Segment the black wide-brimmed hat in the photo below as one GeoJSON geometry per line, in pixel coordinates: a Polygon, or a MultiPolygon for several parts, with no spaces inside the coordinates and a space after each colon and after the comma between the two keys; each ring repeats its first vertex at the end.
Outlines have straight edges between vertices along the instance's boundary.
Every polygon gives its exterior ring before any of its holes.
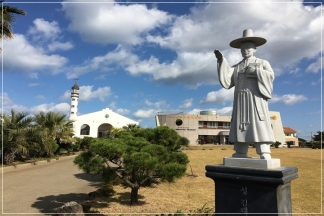
{"type": "Polygon", "coordinates": [[[243,35],[242,38],[234,39],[236,40],[231,41],[229,45],[234,48],[240,48],[240,44],[243,42],[251,41],[254,42],[256,47],[264,44],[268,41],[264,38],[260,37],[254,37],[253,34],[253,30],[251,29],[247,29],[243,31],[243,35]]]}

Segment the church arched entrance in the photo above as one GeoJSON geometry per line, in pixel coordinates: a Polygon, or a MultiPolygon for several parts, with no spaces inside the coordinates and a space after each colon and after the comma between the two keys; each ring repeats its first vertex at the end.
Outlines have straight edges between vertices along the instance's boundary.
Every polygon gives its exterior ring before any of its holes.
{"type": "Polygon", "coordinates": [[[90,126],[86,124],[83,124],[81,127],[80,131],[80,135],[89,135],[90,133],[90,126]]]}
{"type": "Polygon", "coordinates": [[[111,130],[112,126],[111,124],[103,123],[105,124],[101,124],[98,128],[98,132],[97,136],[98,138],[102,137],[106,137],[105,136],[108,130],[111,130]]]}

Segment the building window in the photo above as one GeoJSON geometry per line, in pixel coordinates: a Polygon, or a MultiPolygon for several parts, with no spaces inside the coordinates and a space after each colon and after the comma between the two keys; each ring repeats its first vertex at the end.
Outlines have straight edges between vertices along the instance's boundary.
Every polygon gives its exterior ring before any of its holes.
{"type": "Polygon", "coordinates": [[[75,98],[72,98],[72,101],[75,101],[75,98]]]}
{"type": "Polygon", "coordinates": [[[71,114],[74,114],[74,112],[71,112],[71,114]]]}
{"type": "Polygon", "coordinates": [[[81,126],[80,135],[89,135],[90,129],[89,125],[85,124],[84,124],[81,126]]]}
{"type": "Polygon", "coordinates": [[[218,122],[207,122],[207,127],[210,128],[218,128],[218,122]]]}
{"type": "Polygon", "coordinates": [[[223,128],[230,128],[230,122],[223,122],[223,128]]]}
{"type": "Polygon", "coordinates": [[[70,106],[73,108],[76,106],[72,105],[70,106]]]}
{"type": "Polygon", "coordinates": [[[199,127],[203,127],[204,126],[204,122],[203,121],[199,121],[199,127]]]}
{"type": "Polygon", "coordinates": [[[176,125],[179,126],[180,126],[184,123],[183,122],[181,119],[177,119],[176,121],[176,125]]]}

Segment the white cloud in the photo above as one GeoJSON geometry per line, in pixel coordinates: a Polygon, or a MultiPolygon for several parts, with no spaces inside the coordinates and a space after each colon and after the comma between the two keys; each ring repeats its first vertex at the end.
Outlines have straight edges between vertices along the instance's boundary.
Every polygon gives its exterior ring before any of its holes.
{"type": "Polygon", "coordinates": [[[36,70],[46,69],[55,72],[61,67],[66,64],[68,60],[64,57],[57,55],[47,55],[45,51],[41,48],[36,47],[32,46],[24,36],[20,34],[16,34],[13,40],[7,40],[3,41],[3,54],[4,70],[8,71],[9,70],[14,70],[26,72],[27,71],[33,71],[32,76],[37,79],[37,74],[33,73],[36,70]]]}
{"type": "Polygon", "coordinates": [[[308,98],[303,95],[290,94],[286,94],[281,96],[275,95],[274,94],[271,100],[269,100],[269,103],[273,103],[280,102],[284,103],[286,105],[291,105],[304,101],[308,100],[306,99],[308,98]]]}
{"type": "Polygon", "coordinates": [[[37,95],[35,98],[38,100],[44,100],[46,98],[42,95],[37,95]]]}
{"type": "Polygon", "coordinates": [[[116,102],[111,102],[107,107],[114,111],[115,112],[122,115],[127,115],[130,111],[130,110],[122,108],[118,108],[117,109],[116,102]]]}
{"type": "Polygon", "coordinates": [[[60,96],[59,99],[62,100],[66,101],[71,99],[71,92],[72,91],[68,90],[64,92],[63,95],[60,96]]]}
{"type": "Polygon", "coordinates": [[[317,111],[313,112],[308,112],[307,115],[319,115],[323,112],[321,111],[317,111]]]}
{"type": "Polygon", "coordinates": [[[41,111],[46,112],[52,111],[53,112],[57,112],[65,114],[68,114],[70,110],[70,104],[66,103],[60,103],[58,104],[52,103],[48,104],[43,104],[35,106],[34,106],[29,109],[31,113],[37,113],[41,111]]]}
{"type": "MultiPolygon", "coordinates": [[[[39,112],[42,111],[46,112],[50,111],[57,112],[65,114],[68,114],[70,109],[70,104],[66,103],[61,103],[57,104],[53,103],[47,104],[43,104],[35,106],[29,108],[22,105],[16,104],[10,99],[8,94],[5,91],[2,96],[0,98],[1,99],[3,100],[3,112],[6,113],[10,113],[10,110],[13,109],[17,112],[26,112],[30,114],[34,114],[39,112]]],[[[43,98],[42,94],[35,97],[41,99],[43,98]]]]}
{"type": "Polygon", "coordinates": [[[157,113],[158,112],[154,109],[141,109],[137,110],[137,111],[133,113],[133,117],[137,119],[147,118],[151,118],[155,116],[157,113]]]}
{"type": "Polygon", "coordinates": [[[41,84],[39,83],[30,83],[28,86],[30,87],[39,86],[41,84]]]}
{"type": "Polygon", "coordinates": [[[106,79],[106,75],[104,74],[97,76],[93,79],[96,80],[105,80],[106,79]]]}
{"type": "Polygon", "coordinates": [[[217,109],[217,114],[226,115],[231,115],[233,108],[232,106],[228,107],[224,107],[220,109],[217,109]]]}
{"type": "Polygon", "coordinates": [[[4,91],[0,97],[1,101],[3,101],[2,106],[3,106],[3,110],[1,110],[5,113],[9,113],[11,109],[15,110],[17,112],[26,112],[28,111],[27,107],[20,105],[15,104],[9,97],[9,95],[5,92],[4,91]]]}
{"type": "Polygon", "coordinates": [[[79,33],[83,40],[96,43],[103,44],[119,43],[136,45],[142,43],[143,41],[142,35],[145,34],[154,29],[169,22],[172,17],[165,12],[153,8],[149,9],[146,5],[140,4],[120,5],[110,1],[111,2],[86,4],[67,4],[63,3],[62,6],[66,16],[71,22],[68,28],[72,31],[79,33]]]}
{"type": "Polygon", "coordinates": [[[234,88],[229,89],[229,90],[223,88],[217,91],[213,91],[208,93],[206,97],[203,98],[200,102],[200,104],[210,104],[208,103],[217,104],[221,104],[223,105],[228,102],[232,102],[233,101],[234,93],[234,88]]]}
{"type": "Polygon", "coordinates": [[[91,100],[95,98],[99,98],[102,102],[103,101],[111,95],[111,92],[110,87],[99,87],[97,90],[93,91],[92,90],[93,86],[81,86],[80,89],[80,101],[87,101],[91,100]]]}
{"type": "Polygon", "coordinates": [[[155,104],[149,101],[150,100],[145,100],[144,103],[148,106],[153,106],[155,104]]]}
{"type": "Polygon", "coordinates": [[[217,80],[216,67],[216,60],[212,52],[208,53],[194,53],[185,52],[181,53],[178,53],[176,59],[169,63],[164,62],[160,62],[156,57],[152,56],[148,59],[135,62],[129,65],[125,68],[130,74],[135,75],[147,74],[152,76],[153,80],[165,83],[166,84],[173,84],[179,82],[185,83],[187,85],[192,86],[196,86],[203,82],[204,83],[215,84],[217,80]]]}
{"type": "MultiPolygon", "coordinates": [[[[178,53],[191,52],[196,54],[213,52],[211,51],[216,48],[225,53],[229,50],[236,52],[238,57],[241,59],[239,51],[229,47],[229,42],[234,39],[241,37],[242,33],[245,28],[242,22],[249,23],[248,28],[253,28],[255,36],[260,36],[266,38],[268,42],[257,50],[256,56],[268,60],[275,69],[276,76],[295,67],[299,61],[305,58],[312,58],[320,53],[321,35],[321,6],[316,7],[304,6],[302,1],[293,3],[289,2],[268,2],[240,3],[231,4],[225,3],[213,3],[201,4],[191,9],[191,13],[186,15],[177,17],[166,35],[162,36],[158,35],[148,36],[147,41],[158,44],[162,47],[171,49],[178,53]],[[302,33],[299,29],[303,29],[302,33]],[[244,21],[241,20],[244,16],[244,21]]],[[[234,62],[230,60],[231,65],[237,61],[234,62]]],[[[216,70],[216,65],[213,69],[216,70]]],[[[173,77],[169,76],[170,80],[173,77]]]]}
{"type": "Polygon", "coordinates": [[[153,107],[157,110],[159,111],[168,109],[170,106],[171,105],[167,104],[165,100],[161,100],[156,102],[150,102],[150,101],[146,99],[144,102],[147,106],[152,107],[153,107]]]}
{"type": "Polygon", "coordinates": [[[31,36],[34,42],[37,46],[44,47],[44,51],[55,52],[53,51],[60,50],[69,50],[73,48],[73,44],[70,42],[59,42],[58,40],[62,38],[62,36],[60,36],[62,32],[57,21],[53,21],[51,22],[47,21],[42,18],[38,18],[33,21],[34,26],[30,27],[27,34],[31,36]]]}
{"type": "Polygon", "coordinates": [[[126,115],[131,112],[129,111],[131,110],[121,108],[117,108],[115,111],[120,114],[122,115],[126,115]]]}
{"type": "MultiPolygon", "coordinates": [[[[287,73],[301,73],[302,70],[295,70],[299,61],[305,58],[312,58],[318,55],[320,48],[321,35],[320,8],[302,6],[302,2],[287,3],[263,2],[258,2],[253,4],[239,3],[232,4],[218,3],[201,4],[192,8],[189,14],[177,17],[169,17],[164,19],[174,21],[171,26],[164,25],[163,34],[158,31],[151,32],[144,30],[135,31],[142,21],[138,21],[138,26],[128,18],[139,11],[143,11],[143,18],[147,18],[147,13],[158,14],[163,13],[155,9],[148,9],[145,5],[134,4],[129,6],[108,4],[80,4],[62,4],[67,15],[72,21],[71,28],[77,31],[89,40],[98,41],[98,36],[103,43],[138,44],[144,39],[148,42],[157,45],[175,52],[176,58],[168,62],[159,60],[158,55],[152,55],[145,59],[135,53],[136,49],[131,52],[120,46],[115,50],[103,56],[98,56],[78,66],[67,69],[69,78],[73,78],[79,75],[93,71],[107,72],[118,66],[122,67],[132,75],[148,75],[155,81],[167,84],[183,83],[190,87],[197,87],[203,84],[218,84],[216,69],[216,60],[212,49],[220,49],[228,61],[232,65],[241,60],[241,55],[238,49],[229,48],[229,41],[241,37],[243,29],[242,24],[242,16],[256,36],[265,37],[268,42],[257,50],[256,56],[268,60],[272,66],[276,75],[287,73]],[[102,27],[107,20],[102,22],[103,12],[109,11],[118,17],[121,12],[129,9],[133,9],[132,13],[115,22],[119,24],[118,29],[112,24],[107,27],[102,27]],[[81,19],[76,18],[84,15],[86,20],[94,17],[93,23],[98,20],[94,25],[91,20],[88,23],[81,19]],[[130,29],[120,29],[120,22],[126,22],[130,29]],[[109,37],[101,35],[109,28],[109,37]],[[88,31],[89,24],[94,31],[88,31]],[[88,14],[79,13],[86,10],[88,14]],[[143,31],[150,35],[138,33],[143,31]],[[97,34],[90,37],[86,34],[97,34]],[[306,30],[300,33],[300,29],[306,30]],[[126,43],[124,37],[128,38],[126,43]]],[[[310,71],[318,69],[318,63],[316,68],[310,67],[310,71]]],[[[155,27],[160,25],[155,22],[155,27]]]]}
{"type": "Polygon", "coordinates": [[[318,57],[316,61],[312,63],[307,67],[306,72],[317,73],[321,71],[321,63],[323,59],[324,58],[318,57]]]}
{"type": "Polygon", "coordinates": [[[121,46],[118,46],[114,51],[110,52],[103,56],[97,56],[89,60],[84,61],[80,66],[71,66],[66,68],[67,74],[67,78],[71,79],[72,78],[79,77],[80,75],[95,71],[105,72],[109,72],[110,71],[115,67],[123,67],[127,65],[131,65],[132,64],[138,60],[138,57],[129,51],[125,49],[121,46]]]}
{"type": "Polygon", "coordinates": [[[61,31],[59,27],[57,22],[55,21],[50,22],[46,21],[42,18],[38,18],[33,21],[34,26],[29,28],[28,33],[33,35],[37,37],[34,39],[37,39],[45,37],[45,39],[49,39],[56,38],[61,31]]]}
{"type": "Polygon", "coordinates": [[[144,99],[144,104],[149,107],[147,108],[138,109],[136,112],[133,113],[133,117],[140,120],[144,118],[152,118],[159,112],[168,110],[170,107],[170,106],[165,100],[155,101],[157,102],[152,102],[147,99],[145,101],[144,99]]]}
{"type": "Polygon", "coordinates": [[[36,73],[29,73],[29,77],[32,79],[38,79],[38,74],[36,73]]]}
{"type": "MultiPolygon", "coordinates": [[[[110,87],[100,87],[96,90],[92,90],[93,86],[80,86],[79,95],[79,101],[89,101],[94,99],[99,98],[99,100],[103,101],[107,98],[111,96],[111,91],[110,87]]],[[[71,91],[67,90],[69,91],[64,92],[63,96],[58,97],[62,100],[69,100],[71,96],[71,91]]]]}
{"type": "Polygon", "coordinates": [[[191,107],[192,106],[193,98],[189,98],[191,99],[187,99],[183,101],[182,100],[182,104],[178,107],[181,109],[186,109],[191,107]]]}
{"type": "Polygon", "coordinates": [[[63,43],[61,42],[55,41],[51,43],[48,46],[48,50],[52,52],[58,50],[71,50],[69,49],[73,48],[73,44],[70,42],[63,42],[63,43]]]}
{"type": "Polygon", "coordinates": [[[198,115],[201,113],[199,112],[203,110],[199,109],[196,108],[188,112],[187,113],[187,114],[194,115],[198,115]]]}

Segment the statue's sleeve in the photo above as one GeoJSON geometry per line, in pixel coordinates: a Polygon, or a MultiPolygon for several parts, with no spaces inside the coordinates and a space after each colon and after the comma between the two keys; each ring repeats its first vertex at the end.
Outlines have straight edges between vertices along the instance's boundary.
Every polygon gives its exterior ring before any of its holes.
{"type": "Polygon", "coordinates": [[[218,66],[218,73],[219,81],[221,84],[225,89],[229,89],[233,87],[234,85],[234,81],[233,77],[234,67],[229,66],[229,65],[225,58],[224,57],[221,63],[217,62],[218,66]]]}
{"type": "Polygon", "coordinates": [[[262,62],[261,67],[256,70],[258,81],[258,86],[261,93],[266,99],[271,99],[271,97],[273,89],[274,73],[268,61],[264,60],[262,60],[262,62]]]}

